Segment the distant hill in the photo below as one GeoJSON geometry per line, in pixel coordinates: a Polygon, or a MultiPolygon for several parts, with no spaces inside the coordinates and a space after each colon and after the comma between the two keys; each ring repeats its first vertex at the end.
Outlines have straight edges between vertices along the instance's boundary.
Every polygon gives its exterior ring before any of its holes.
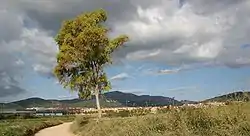
{"type": "Polygon", "coordinates": [[[122,104],[122,105],[133,106],[157,106],[170,105],[174,104],[175,105],[182,105],[182,103],[178,101],[168,97],[158,96],[140,95],[140,96],[130,93],[124,93],[117,91],[113,91],[115,92],[109,92],[104,94],[104,97],[108,100],[114,100],[122,104]]]}
{"type": "Polygon", "coordinates": [[[18,105],[20,107],[46,107],[51,105],[52,103],[52,101],[50,100],[46,100],[39,98],[29,98],[27,99],[14,102],[10,103],[13,104],[18,105]]]}
{"type": "MultiPolygon", "coordinates": [[[[182,105],[182,103],[178,101],[168,97],[159,96],[155,96],[143,95],[139,96],[131,93],[125,93],[117,91],[112,91],[114,92],[109,92],[101,95],[100,100],[100,102],[102,107],[111,107],[132,106],[160,106],[173,104],[176,105],[182,105]]],[[[94,98],[90,100],[73,99],[69,100],[47,100],[39,98],[29,98],[27,99],[13,102],[4,104],[2,104],[4,109],[17,109],[35,107],[52,107],[52,105],[55,107],[86,107],[90,108],[91,107],[95,107],[95,100],[94,98]]]]}
{"type": "MultiPolygon", "coordinates": [[[[195,101],[184,100],[178,101],[168,97],[160,96],[138,95],[137,95],[130,93],[125,93],[117,91],[112,91],[101,95],[100,100],[101,106],[104,107],[111,107],[132,106],[156,106],[173,105],[194,104],[199,103],[195,101]]],[[[58,107],[87,107],[89,108],[96,107],[94,98],[89,100],[74,99],[68,100],[47,100],[39,98],[28,98],[28,99],[2,104],[0,102],[0,108],[9,109],[20,109],[34,107],[53,107],[51,106],[58,107]]],[[[233,101],[240,101],[244,100],[246,101],[250,101],[250,92],[233,92],[235,93],[230,93],[226,95],[219,96],[205,100],[200,102],[212,102],[216,101],[220,102],[233,101]]]]}
{"type": "Polygon", "coordinates": [[[212,102],[216,101],[219,102],[234,101],[250,101],[250,92],[233,92],[235,93],[231,93],[224,95],[219,96],[202,101],[204,102],[212,102]]]}

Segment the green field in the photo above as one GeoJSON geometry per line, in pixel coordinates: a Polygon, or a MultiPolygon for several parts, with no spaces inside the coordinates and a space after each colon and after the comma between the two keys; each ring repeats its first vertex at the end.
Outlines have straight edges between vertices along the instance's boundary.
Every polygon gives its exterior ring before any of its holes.
{"type": "Polygon", "coordinates": [[[0,120],[0,136],[31,136],[33,135],[40,130],[44,128],[45,128],[61,124],[61,123],[71,121],[75,118],[74,117],[64,116],[61,117],[46,117],[42,118],[26,119],[12,119],[0,120]]]}
{"type": "Polygon", "coordinates": [[[201,108],[201,109],[188,108],[177,110],[172,110],[165,113],[150,114],[143,116],[122,117],[108,118],[104,118],[98,122],[94,120],[88,119],[82,117],[78,117],[72,127],[73,131],[83,136],[250,136],[250,103],[245,103],[239,104],[232,103],[232,104],[222,107],[201,108]]]}

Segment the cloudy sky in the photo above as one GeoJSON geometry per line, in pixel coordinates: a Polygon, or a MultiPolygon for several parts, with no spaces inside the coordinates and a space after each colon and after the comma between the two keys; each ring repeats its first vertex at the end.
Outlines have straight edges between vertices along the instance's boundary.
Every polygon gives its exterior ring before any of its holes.
{"type": "Polygon", "coordinates": [[[113,90],[117,90],[139,94],[162,95],[172,97],[179,99],[200,100],[225,93],[243,89],[250,90],[250,24],[250,0],[0,0],[0,101],[9,101],[36,96],[44,98],[72,98],[76,95],[63,89],[52,76],[51,70],[55,64],[55,56],[57,52],[57,47],[53,39],[61,25],[62,21],[73,17],[85,11],[90,11],[101,8],[107,10],[109,17],[107,23],[112,29],[111,35],[114,36],[121,34],[126,34],[130,37],[130,41],[126,44],[126,48],[121,49],[113,54],[114,58],[117,62],[120,62],[106,68],[108,74],[113,86],[113,90]]]}

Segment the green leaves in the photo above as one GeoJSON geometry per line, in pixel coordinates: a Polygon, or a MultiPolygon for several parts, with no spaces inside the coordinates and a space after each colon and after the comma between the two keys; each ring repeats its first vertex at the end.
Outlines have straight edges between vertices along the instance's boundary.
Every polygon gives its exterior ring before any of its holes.
{"type": "Polygon", "coordinates": [[[55,75],[63,86],[72,90],[78,92],[80,98],[88,98],[95,93],[94,91],[97,87],[99,91],[107,91],[111,89],[111,85],[107,78],[106,74],[103,69],[105,65],[111,63],[111,56],[114,51],[128,41],[128,37],[126,35],[122,35],[114,39],[109,39],[108,35],[109,29],[102,24],[107,20],[107,13],[102,9],[94,11],[82,14],[73,19],[69,20],[63,22],[62,26],[57,35],[55,39],[59,49],[59,53],[57,55],[57,64],[54,70],[55,75]]]}

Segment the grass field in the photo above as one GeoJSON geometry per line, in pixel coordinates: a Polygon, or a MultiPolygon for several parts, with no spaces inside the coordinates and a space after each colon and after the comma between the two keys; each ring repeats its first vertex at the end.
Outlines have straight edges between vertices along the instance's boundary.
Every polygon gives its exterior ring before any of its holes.
{"type": "Polygon", "coordinates": [[[63,117],[49,117],[43,118],[25,119],[12,119],[0,120],[0,136],[31,136],[42,129],[45,128],[61,124],[61,123],[70,121],[74,120],[74,117],[65,117],[61,116],[63,117]]]}
{"type": "Polygon", "coordinates": [[[236,103],[221,107],[215,107],[198,109],[188,108],[183,109],[179,110],[172,110],[168,112],[164,113],[154,114],[149,114],[144,116],[124,117],[108,118],[104,118],[98,122],[90,119],[86,119],[83,117],[78,117],[72,127],[73,131],[83,136],[250,136],[250,103],[234,104],[236,103]]]}

